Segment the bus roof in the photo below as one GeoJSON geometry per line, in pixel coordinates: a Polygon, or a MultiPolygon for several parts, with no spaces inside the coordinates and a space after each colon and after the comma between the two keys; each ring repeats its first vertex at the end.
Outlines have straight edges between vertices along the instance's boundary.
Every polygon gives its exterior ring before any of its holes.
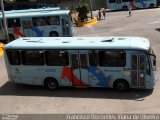
{"type": "Polygon", "coordinates": [[[5,11],[5,14],[9,14],[10,12],[10,14],[17,13],[21,13],[30,12],[34,12],[47,11],[51,11],[56,10],[54,11],[59,10],[60,10],[60,7],[43,7],[45,8],[32,9],[31,7],[31,9],[17,10],[13,10],[5,11]]]}
{"type": "MultiPolygon", "coordinates": [[[[5,17],[8,18],[17,18],[30,17],[34,17],[49,16],[57,16],[64,15],[68,15],[70,11],[68,10],[45,10],[33,11],[29,11],[29,10],[25,12],[24,11],[23,9],[21,12],[17,12],[13,11],[14,12],[9,11],[5,13],[5,17]]],[[[2,19],[2,15],[0,12],[0,19],[2,19]]]]}
{"type": "Polygon", "coordinates": [[[150,43],[148,39],[140,37],[26,37],[24,38],[20,38],[7,44],[5,47],[5,49],[80,49],[84,50],[93,49],[126,49],[137,50],[148,51],[150,47],[150,43]]]}

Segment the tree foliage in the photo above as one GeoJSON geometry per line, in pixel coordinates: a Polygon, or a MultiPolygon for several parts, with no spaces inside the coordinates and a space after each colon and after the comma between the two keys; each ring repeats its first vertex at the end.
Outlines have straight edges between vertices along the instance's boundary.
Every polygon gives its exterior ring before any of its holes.
{"type": "Polygon", "coordinates": [[[80,3],[79,7],[78,8],[78,13],[79,11],[78,17],[81,22],[83,22],[87,20],[88,20],[88,16],[87,15],[89,12],[89,6],[87,2],[85,1],[87,0],[81,0],[80,3]]]}

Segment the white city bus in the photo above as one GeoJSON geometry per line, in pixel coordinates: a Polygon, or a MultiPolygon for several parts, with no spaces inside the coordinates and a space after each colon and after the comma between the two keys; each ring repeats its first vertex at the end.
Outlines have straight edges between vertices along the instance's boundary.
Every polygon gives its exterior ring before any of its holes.
{"type": "MultiPolygon", "coordinates": [[[[20,10],[6,11],[5,14],[7,21],[9,36],[9,37],[11,41],[17,38],[19,37],[17,36],[26,37],[56,37],[64,36],[63,37],[73,36],[73,27],[70,18],[70,11],[68,10],[61,10],[58,8],[49,8],[41,9],[43,8],[39,9],[36,9],[20,10]]],[[[3,24],[3,19],[2,14],[0,14],[0,30],[1,34],[0,36],[0,40],[6,40],[5,35],[3,24]]]]}
{"type": "Polygon", "coordinates": [[[107,8],[113,10],[126,10],[130,8],[135,9],[146,8],[150,8],[157,7],[157,0],[106,0],[107,8]]]}
{"type": "Polygon", "coordinates": [[[156,57],[152,51],[150,43],[148,39],[140,37],[80,37],[58,37],[35,37],[31,38],[20,38],[7,44],[4,49],[6,66],[8,72],[8,76],[10,81],[16,83],[35,85],[43,85],[47,87],[52,90],[60,86],[88,87],[94,87],[115,88],[119,90],[125,90],[128,88],[153,89],[155,84],[156,78],[156,57]]]}

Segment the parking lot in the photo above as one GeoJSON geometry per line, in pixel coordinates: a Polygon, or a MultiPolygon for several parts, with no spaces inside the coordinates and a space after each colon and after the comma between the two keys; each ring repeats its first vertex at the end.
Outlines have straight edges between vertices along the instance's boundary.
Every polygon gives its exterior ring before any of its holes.
{"type": "MultiPolygon", "coordinates": [[[[151,9],[132,11],[132,16],[128,17],[128,11],[108,12],[106,14],[106,19],[104,20],[98,21],[98,23],[94,25],[85,27],[75,27],[75,36],[129,36],[139,36],[149,38],[151,42],[154,51],[157,57],[157,82],[154,91],[138,90],[133,89],[126,92],[118,92],[112,89],[86,88],[87,89],[73,88],[61,88],[55,91],[49,91],[42,87],[21,85],[9,83],[4,62],[4,58],[0,56],[0,113],[13,113],[20,114],[18,113],[33,114],[48,114],[79,113],[126,113],[160,113],[160,81],[160,69],[159,71],[160,63],[160,9],[159,8],[155,9],[151,9]]],[[[93,13],[96,15],[96,11],[93,13]]]]}

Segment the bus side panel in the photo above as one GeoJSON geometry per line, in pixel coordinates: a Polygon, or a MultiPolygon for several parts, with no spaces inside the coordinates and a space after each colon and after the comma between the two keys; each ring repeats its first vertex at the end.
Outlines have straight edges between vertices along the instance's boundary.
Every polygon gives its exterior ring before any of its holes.
{"type": "Polygon", "coordinates": [[[130,82],[130,77],[127,71],[126,70],[125,72],[123,67],[103,67],[101,68],[102,74],[103,72],[106,77],[107,75],[106,80],[108,83],[106,87],[108,87],[113,88],[113,84],[115,81],[116,80],[121,79],[129,81],[127,82],[130,83],[129,80],[130,82]]]}
{"type": "Polygon", "coordinates": [[[64,66],[62,67],[61,76],[61,86],[72,86],[72,68],[69,66],[64,66]]]}
{"type": "Polygon", "coordinates": [[[44,80],[49,77],[53,78],[57,81],[60,86],[61,86],[61,71],[64,69],[60,66],[46,66],[44,69],[44,75],[42,79],[42,83],[44,83],[44,80]]]}
{"type": "MultiPolygon", "coordinates": [[[[108,63],[111,62],[111,60],[107,60],[109,61],[107,63],[108,64],[106,64],[99,63],[99,65],[101,64],[101,66],[91,67],[90,65],[89,70],[89,78],[91,82],[91,86],[94,87],[108,87],[112,88],[113,86],[113,82],[114,84],[115,80],[120,80],[118,79],[126,80],[129,84],[129,86],[131,82],[130,71],[130,53],[127,51],[122,51],[125,52],[125,57],[124,55],[121,56],[124,56],[123,59],[125,61],[121,61],[122,63],[122,65],[117,64],[117,62],[121,62],[117,60],[116,64],[121,67],[116,67],[113,63],[108,63]],[[112,66],[108,66],[106,65],[109,64],[107,65],[111,64],[115,66],[110,67],[112,66]]],[[[103,57],[105,58],[101,58],[101,56],[99,56],[99,61],[102,61],[106,63],[105,61],[106,61],[106,56],[103,57]]],[[[107,59],[109,59],[108,57],[107,59]]],[[[119,59],[121,59],[120,57],[119,59]]]]}
{"type": "Polygon", "coordinates": [[[57,25],[53,25],[51,26],[38,27],[38,28],[42,33],[43,31],[43,37],[50,37],[50,33],[53,32],[59,33],[58,34],[59,38],[61,36],[62,38],[63,34],[62,36],[62,29],[61,31],[62,27],[57,25]]]}
{"type": "Polygon", "coordinates": [[[91,87],[108,87],[109,83],[111,79],[111,75],[110,74],[106,74],[103,72],[103,68],[101,67],[89,67],[89,78],[91,82],[91,84],[90,82],[91,87]]]}
{"type": "Polygon", "coordinates": [[[120,3],[122,4],[121,10],[122,9],[125,7],[127,7],[128,10],[130,7],[130,3],[128,2],[124,2],[120,3]]]}
{"type": "Polygon", "coordinates": [[[12,65],[11,68],[12,73],[11,74],[14,81],[16,83],[28,84],[33,85],[34,83],[33,78],[37,77],[35,75],[35,67],[31,66],[25,66],[25,67],[22,65],[18,66],[12,65]]]}

